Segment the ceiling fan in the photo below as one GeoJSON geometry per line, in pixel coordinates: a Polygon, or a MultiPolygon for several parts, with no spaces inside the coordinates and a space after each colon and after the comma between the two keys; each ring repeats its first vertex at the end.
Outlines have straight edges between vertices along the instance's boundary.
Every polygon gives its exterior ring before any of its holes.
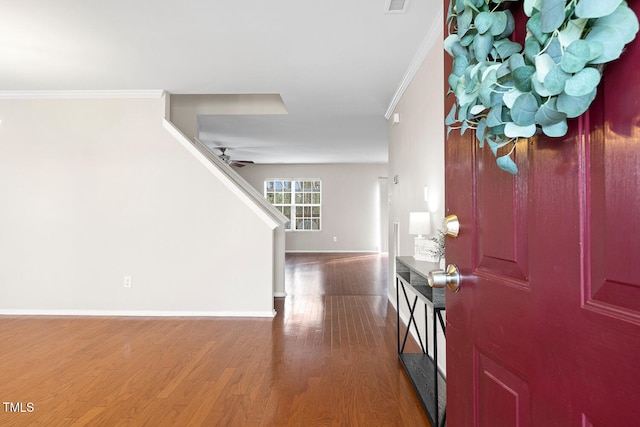
{"type": "Polygon", "coordinates": [[[238,167],[243,167],[248,164],[254,164],[254,162],[253,161],[243,160],[232,160],[229,156],[225,154],[227,147],[218,147],[221,153],[219,156],[219,158],[231,166],[238,167]]]}

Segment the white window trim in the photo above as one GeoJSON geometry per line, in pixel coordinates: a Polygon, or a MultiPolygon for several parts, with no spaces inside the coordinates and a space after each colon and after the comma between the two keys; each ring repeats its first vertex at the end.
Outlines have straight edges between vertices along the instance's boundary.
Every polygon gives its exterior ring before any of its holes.
{"type": "Polygon", "coordinates": [[[267,193],[267,182],[272,181],[287,181],[291,182],[291,204],[276,204],[272,205],[276,207],[283,206],[289,206],[291,213],[290,229],[285,229],[285,232],[317,232],[322,231],[323,222],[323,212],[322,208],[323,200],[323,186],[322,179],[318,178],[265,178],[263,186],[263,194],[266,199],[267,193]],[[320,183],[320,204],[295,204],[295,181],[301,182],[304,181],[316,181],[320,183]],[[294,228],[296,218],[295,213],[295,209],[297,206],[312,207],[319,206],[319,219],[320,225],[318,229],[298,229],[294,228]]]}

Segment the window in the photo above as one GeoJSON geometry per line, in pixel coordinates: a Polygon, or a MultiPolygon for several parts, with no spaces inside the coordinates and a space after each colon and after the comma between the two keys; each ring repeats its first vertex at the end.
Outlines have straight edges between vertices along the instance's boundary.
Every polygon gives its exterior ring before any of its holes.
{"type": "Polygon", "coordinates": [[[321,181],[318,179],[271,179],[265,181],[265,196],[268,201],[287,217],[291,221],[286,225],[286,229],[295,230],[313,230],[318,231],[321,227],[321,181]]]}

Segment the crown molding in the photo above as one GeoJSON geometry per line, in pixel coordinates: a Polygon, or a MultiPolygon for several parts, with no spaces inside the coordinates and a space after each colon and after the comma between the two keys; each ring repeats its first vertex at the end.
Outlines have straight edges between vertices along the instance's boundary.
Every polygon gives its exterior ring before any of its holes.
{"type": "Polygon", "coordinates": [[[385,113],[385,118],[389,120],[401,98],[415,76],[418,70],[424,61],[429,52],[438,38],[442,38],[441,36],[444,28],[442,19],[443,13],[443,7],[441,3],[439,10],[436,13],[436,22],[431,26],[430,30],[425,37],[411,61],[409,66],[385,113]]]}
{"type": "Polygon", "coordinates": [[[0,99],[12,100],[31,99],[37,99],[41,100],[48,99],[139,99],[160,98],[164,95],[164,90],[47,90],[43,91],[0,91],[0,99]]]}

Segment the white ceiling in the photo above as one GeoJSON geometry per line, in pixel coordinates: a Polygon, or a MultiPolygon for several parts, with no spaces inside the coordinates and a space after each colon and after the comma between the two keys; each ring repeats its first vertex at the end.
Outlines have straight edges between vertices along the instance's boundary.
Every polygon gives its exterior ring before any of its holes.
{"type": "Polygon", "coordinates": [[[200,138],[210,145],[226,145],[232,158],[252,156],[251,160],[270,163],[383,162],[387,161],[387,131],[384,116],[414,56],[436,22],[441,19],[441,0],[408,0],[407,13],[385,14],[385,0],[208,0],[0,0],[0,91],[81,90],[129,90],[162,89],[174,94],[248,94],[277,93],[281,95],[289,114],[267,116],[200,116],[200,138]]]}

